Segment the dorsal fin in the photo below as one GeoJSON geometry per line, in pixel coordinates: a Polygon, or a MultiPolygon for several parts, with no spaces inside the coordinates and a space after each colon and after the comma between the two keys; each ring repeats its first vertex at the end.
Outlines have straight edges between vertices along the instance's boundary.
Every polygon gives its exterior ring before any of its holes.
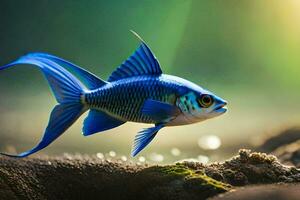
{"type": "Polygon", "coordinates": [[[145,75],[158,75],[162,74],[162,70],[161,69],[158,61],[147,45],[139,35],[133,31],[131,31],[141,42],[140,46],[138,47],[134,53],[115,70],[111,75],[108,80],[110,82],[134,76],[145,75]]]}

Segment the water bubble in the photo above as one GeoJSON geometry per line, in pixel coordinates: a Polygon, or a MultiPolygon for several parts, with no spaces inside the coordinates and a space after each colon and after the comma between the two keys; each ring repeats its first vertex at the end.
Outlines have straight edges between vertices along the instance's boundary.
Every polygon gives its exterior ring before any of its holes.
{"type": "Polygon", "coordinates": [[[178,156],[182,153],[181,152],[177,147],[176,149],[175,147],[171,149],[171,154],[174,156],[178,156]]]}
{"type": "Polygon", "coordinates": [[[164,156],[160,154],[155,153],[151,153],[153,154],[150,154],[150,159],[155,162],[162,162],[164,160],[164,156]]]}
{"type": "Polygon", "coordinates": [[[102,159],[104,159],[104,154],[100,152],[96,154],[97,158],[102,159]]]}
{"type": "Polygon", "coordinates": [[[145,157],[141,156],[140,156],[138,160],[140,161],[138,162],[145,162],[146,161],[145,157]]]}
{"type": "Polygon", "coordinates": [[[109,154],[109,156],[114,157],[116,156],[116,152],[112,151],[110,151],[109,154]]]}
{"type": "Polygon", "coordinates": [[[221,141],[219,137],[215,135],[205,135],[207,136],[203,136],[198,139],[198,143],[199,147],[201,147],[203,149],[209,150],[213,150],[218,149],[221,145],[221,141]]]}
{"type": "Polygon", "coordinates": [[[126,160],[127,162],[127,157],[125,156],[121,156],[121,160],[125,162],[126,160]]]}
{"type": "Polygon", "coordinates": [[[198,161],[204,164],[207,164],[209,162],[209,158],[206,156],[202,155],[198,155],[197,160],[198,158],[198,161]]]}

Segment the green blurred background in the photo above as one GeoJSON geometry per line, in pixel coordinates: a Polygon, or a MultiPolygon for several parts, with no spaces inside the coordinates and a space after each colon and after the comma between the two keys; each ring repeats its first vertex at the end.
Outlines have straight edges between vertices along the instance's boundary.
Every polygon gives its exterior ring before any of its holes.
{"type": "MultiPolygon", "coordinates": [[[[259,144],[265,136],[288,126],[298,125],[300,117],[299,109],[300,67],[300,1],[294,0],[278,1],[214,0],[210,1],[192,0],[156,1],[137,0],[125,1],[51,1],[43,0],[29,1],[3,0],[0,4],[0,64],[4,65],[26,53],[39,51],[53,54],[71,61],[91,71],[104,79],[138,47],[138,40],[129,32],[130,28],[140,34],[156,54],[165,73],[180,76],[190,80],[212,91],[229,102],[229,111],[225,115],[202,123],[179,127],[165,128],[141,154],[147,160],[169,162],[185,158],[195,158],[207,160],[221,160],[240,147],[259,144]],[[207,148],[201,144],[209,134],[215,137],[209,137],[207,148]],[[154,159],[155,155],[162,155],[165,159],[154,159]]],[[[38,69],[28,66],[20,66],[0,72],[0,141],[0,150],[12,152],[27,150],[38,142],[47,124],[49,114],[56,103],[44,78],[38,69]]],[[[85,138],[81,134],[83,115],[77,123],[40,154],[85,153],[101,156],[106,154],[111,157],[124,155],[129,156],[134,135],[141,129],[150,125],[128,123],[118,128],[85,138]]]]}

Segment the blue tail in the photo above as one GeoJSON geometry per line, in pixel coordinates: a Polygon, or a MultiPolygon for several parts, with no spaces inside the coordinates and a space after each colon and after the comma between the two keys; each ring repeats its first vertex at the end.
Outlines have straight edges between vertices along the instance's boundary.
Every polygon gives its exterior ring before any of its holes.
{"type": "Polygon", "coordinates": [[[12,155],[4,153],[0,153],[0,154],[15,157],[25,157],[34,153],[46,147],[68,129],[87,109],[85,105],[81,101],[81,96],[89,89],[96,86],[90,82],[97,82],[97,86],[103,85],[106,83],[92,74],[68,62],[56,57],[46,54],[35,54],[26,55],[11,63],[0,68],[0,70],[19,64],[30,64],[38,66],[42,71],[46,78],[59,104],[52,110],[48,124],[43,137],[37,146],[30,150],[16,155],[12,155]],[[77,76],[87,84],[83,85],[75,76],[68,71],[66,69],[75,71],[77,76]],[[62,67],[61,63],[68,65],[62,67]]]}

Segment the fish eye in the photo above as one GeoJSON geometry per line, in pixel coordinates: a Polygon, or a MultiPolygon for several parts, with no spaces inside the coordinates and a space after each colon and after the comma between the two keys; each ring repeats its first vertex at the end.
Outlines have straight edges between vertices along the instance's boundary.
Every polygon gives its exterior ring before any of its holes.
{"type": "Polygon", "coordinates": [[[210,96],[212,95],[204,94],[203,95],[202,94],[198,100],[197,100],[200,106],[206,108],[210,107],[213,103],[213,98],[210,96]]]}

